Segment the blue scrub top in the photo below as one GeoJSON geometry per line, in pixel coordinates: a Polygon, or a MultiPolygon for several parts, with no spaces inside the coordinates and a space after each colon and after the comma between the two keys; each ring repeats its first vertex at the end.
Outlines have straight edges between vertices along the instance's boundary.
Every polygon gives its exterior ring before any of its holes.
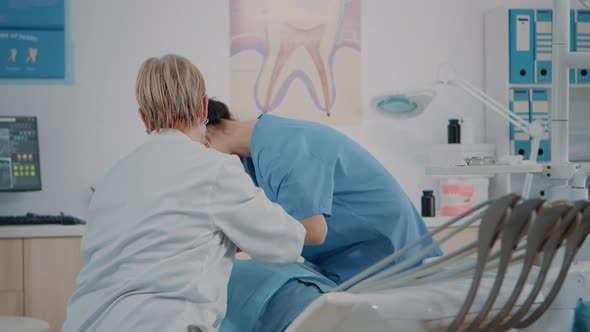
{"type": "MultiPolygon", "coordinates": [[[[251,141],[251,158],[244,158],[244,167],[257,185],[262,188],[271,201],[279,204],[293,217],[300,220],[319,214],[324,214],[328,227],[328,234],[322,246],[305,246],[302,255],[307,261],[312,263],[321,273],[337,283],[341,283],[392,253],[414,242],[428,232],[426,225],[401,187],[391,174],[366,150],[351,139],[336,130],[321,124],[264,114],[256,123],[251,141]]],[[[432,243],[427,241],[400,258],[396,263],[404,260],[432,243]]],[[[442,252],[437,248],[428,257],[441,256],[442,252]]]]}

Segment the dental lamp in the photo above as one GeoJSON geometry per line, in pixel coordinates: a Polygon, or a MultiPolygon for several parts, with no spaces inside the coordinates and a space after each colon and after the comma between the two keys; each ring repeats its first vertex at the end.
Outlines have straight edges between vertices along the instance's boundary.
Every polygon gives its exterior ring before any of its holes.
{"type": "MultiPolygon", "coordinates": [[[[459,88],[464,91],[515,126],[522,130],[532,138],[530,161],[536,164],[540,142],[543,134],[547,131],[547,127],[545,123],[537,120],[531,123],[523,119],[489,96],[465,80],[457,76],[454,68],[449,64],[442,64],[439,69],[437,84],[447,85],[459,88]]],[[[406,118],[416,116],[424,111],[436,94],[433,90],[411,91],[413,92],[385,95],[381,95],[374,98],[371,103],[374,109],[406,118]]],[[[524,198],[529,198],[532,185],[532,173],[528,173],[526,177],[522,194],[524,198]]]]}
{"type": "MultiPolygon", "coordinates": [[[[439,68],[438,79],[437,83],[457,87],[461,89],[479,101],[515,126],[522,130],[531,137],[531,148],[530,161],[535,162],[538,156],[538,152],[542,135],[547,131],[545,123],[537,120],[531,123],[523,119],[511,111],[488,95],[460,77],[456,76],[454,68],[448,64],[444,64],[439,68]]],[[[526,177],[522,194],[524,198],[529,198],[532,185],[533,173],[528,173],[526,177]]]]}
{"type": "Polygon", "coordinates": [[[384,94],[374,97],[371,102],[371,106],[375,109],[399,118],[409,118],[417,116],[423,112],[430,104],[436,95],[435,90],[422,90],[408,91],[397,94],[384,94]]]}

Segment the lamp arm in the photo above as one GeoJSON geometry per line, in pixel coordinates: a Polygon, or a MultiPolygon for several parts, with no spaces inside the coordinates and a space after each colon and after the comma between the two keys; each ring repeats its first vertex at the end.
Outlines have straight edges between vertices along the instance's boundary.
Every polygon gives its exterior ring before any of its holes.
{"type": "Polygon", "coordinates": [[[523,131],[532,136],[528,121],[526,121],[502,105],[497,102],[492,98],[483,92],[466,81],[459,78],[456,78],[446,83],[458,87],[466,92],[492,110],[523,131]]]}

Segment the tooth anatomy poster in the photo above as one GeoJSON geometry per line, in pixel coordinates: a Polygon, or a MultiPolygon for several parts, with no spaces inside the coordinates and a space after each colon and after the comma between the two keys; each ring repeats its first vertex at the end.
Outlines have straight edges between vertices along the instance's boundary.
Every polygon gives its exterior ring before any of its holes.
{"type": "Polygon", "coordinates": [[[361,61],[360,0],[230,0],[231,100],[229,104],[233,113],[241,120],[252,119],[263,113],[270,113],[293,118],[310,120],[331,124],[357,124],[360,119],[361,91],[361,61]]]}
{"type": "Polygon", "coordinates": [[[65,7],[64,0],[0,0],[0,78],[65,78],[65,7]]]}

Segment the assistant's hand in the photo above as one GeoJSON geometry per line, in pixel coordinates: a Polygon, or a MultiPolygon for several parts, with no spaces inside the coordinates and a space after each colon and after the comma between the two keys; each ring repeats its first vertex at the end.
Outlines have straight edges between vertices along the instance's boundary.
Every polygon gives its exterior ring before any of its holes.
{"type": "Polygon", "coordinates": [[[324,215],[320,214],[306,218],[301,221],[306,230],[305,243],[307,245],[321,245],[324,243],[327,233],[327,224],[324,215]]]}

